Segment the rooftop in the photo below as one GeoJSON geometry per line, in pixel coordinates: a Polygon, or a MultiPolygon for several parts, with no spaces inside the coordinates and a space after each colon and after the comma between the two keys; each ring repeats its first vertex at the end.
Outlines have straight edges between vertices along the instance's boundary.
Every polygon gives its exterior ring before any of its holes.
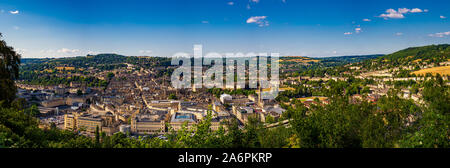
{"type": "Polygon", "coordinates": [[[174,114],[171,119],[171,122],[184,122],[186,121],[191,122],[195,122],[196,118],[194,114],[188,113],[180,113],[178,112],[174,114]]]}

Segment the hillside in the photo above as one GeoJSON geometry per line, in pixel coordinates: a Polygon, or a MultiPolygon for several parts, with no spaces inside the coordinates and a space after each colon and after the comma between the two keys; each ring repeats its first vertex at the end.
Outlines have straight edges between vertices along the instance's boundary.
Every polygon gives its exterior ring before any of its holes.
{"type": "Polygon", "coordinates": [[[332,66],[345,65],[351,63],[356,63],[361,62],[367,60],[374,59],[384,56],[380,54],[376,54],[374,55],[362,55],[346,56],[330,57],[320,58],[316,58],[319,60],[324,64],[329,64],[327,65],[332,66]]]}
{"type": "Polygon", "coordinates": [[[433,45],[418,47],[413,47],[402,50],[399,51],[385,56],[380,58],[381,59],[388,60],[392,62],[399,61],[397,62],[402,63],[420,60],[423,61],[445,61],[450,58],[450,45],[448,44],[442,44],[440,45],[433,45]]]}
{"type": "Polygon", "coordinates": [[[348,64],[351,63],[355,63],[370,59],[374,59],[382,56],[384,56],[380,54],[376,54],[374,55],[363,55],[345,56],[327,57],[317,58],[313,57],[293,56],[289,56],[281,57],[280,61],[284,64],[301,64],[308,65],[312,64],[317,63],[321,64],[327,67],[331,66],[335,66],[348,64]]]}
{"type": "Polygon", "coordinates": [[[100,54],[96,55],[91,55],[74,57],[62,58],[54,58],[32,59],[21,59],[22,63],[26,66],[21,66],[22,70],[34,70],[43,71],[46,69],[54,69],[61,66],[66,67],[73,67],[86,69],[87,68],[92,67],[103,70],[110,70],[122,67],[126,67],[126,63],[132,64],[136,65],[139,64],[143,66],[151,66],[155,65],[160,66],[165,66],[170,65],[170,59],[161,57],[145,57],[127,56],[115,54],[100,54]]]}
{"type": "Polygon", "coordinates": [[[365,62],[365,66],[369,69],[389,69],[401,67],[411,70],[418,70],[438,66],[441,64],[450,60],[450,44],[441,44],[439,45],[433,45],[418,47],[413,47],[398,51],[378,58],[374,60],[365,62]]]}
{"type": "Polygon", "coordinates": [[[280,60],[280,62],[287,62],[302,63],[306,63],[319,62],[319,60],[310,58],[309,57],[297,56],[285,56],[287,57],[282,57],[280,60]]]}

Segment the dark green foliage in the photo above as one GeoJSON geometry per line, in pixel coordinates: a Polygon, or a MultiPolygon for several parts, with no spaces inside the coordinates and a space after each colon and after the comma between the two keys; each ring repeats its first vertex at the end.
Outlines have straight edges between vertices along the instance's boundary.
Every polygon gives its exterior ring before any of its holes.
{"type": "Polygon", "coordinates": [[[430,80],[425,83],[425,87],[423,93],[423,97],[427,104],[422,115],[411,129],[411,131],[405,135],[403,139],[400,141],[401,147],[414,147],[437,148],[448,148],[450,145],[450,134],[449,128],[450,122],[450,91],[449,87],[444,85],[442,79],[438,76],[436,80],[430,80]]]}
{"type": "Polygon", "coordinates": [[[61,84],[69,86],[71,82],[83,84],[89,87],[106,87],[108,84],[108,82],[104,80],[101,80],[95,77],[86,77],[74,76],[70,78],[60,77],[55,76],[57,75],[46,75],[40,76],[34,73],[30,73],[29,77],[26,73],[24,76],[21,76],[22,83],[26,84],[37,85],[46,85],[44,86],[51,85],[59,85],[61,84]]]}
{"type": "Polygon", "coordinates": [[[176,95],[177,94],[173,94],[173,93],[169,95],[168,98],[170,100],[177,100],[178,99],[176,95]]]}
{"type": "MultiPolygon", "coordinates": [[[[45,130],[38,128],[38,120],[31,114],[25,111],[32,111],[34,109],[27,109],[24,111],[11,108],[0,108],[0,146],[3,147],[28,148],[56,147],[62,147],[61,144],[68,146],[74,145],[70,143],[81,137],[67,131],[62,131],[56,128],[52,128],[45,130]],[[60,145],[53,146],[56,144],[60,144],[60,145]]],[[[90,147],[90,145],[84,143],[82,147],[90,147]]]]}
{"type": "Polygon", "coordinates": [[[4,40],[1,40],[2,36],[1,32],[0,35],[0,94],[0,107],[3,103],[5,105],[9,105],[15,98],[15,96],[17,89],[15,86],[14,80],[18,78],[19,76],[20,57],[22,57],[17,53],[15,52],[13,47],[8,46],[4,40]]]}
{"type": "MultiPolygon", "coordinates": [[[[362,62],[362,61],[371,60],[382,56],[384,55],[364,55],[360,56],[346,56],[336,57],[314,58],[321,61],[319,62],[310,62],[307,64],[300,64],[293,62],[285,61],[281,62],[281,67],[291,67],[287,68],[286,72],[295,77],[298,76],[321,77],[325,77],[326,75],[337,76],[346,76],[342,73],[349,70],[349,68],[344,66],[348,64],[362,62]]],[[[282,59],[289,59],[289,57],[282,57],[282,59]]],[[[295,60],[295,57],[291,58],[295,60]]]]}
{"type": "Polygon", "coordinates": [[[383,56],[383,55],[378,54],[376,55],[363,55],[349,56],[331,57],[322,58],[318,58],[322,63],[327,65],[328,66],[339,66],[348,64],[353,63],[361,62],[361,61],[373,59],[383,56]]]}
{"type": "Polygon", "coordinates": [[[349,104],[347,100],[343,99],[335,99],[331,104],[324,107],[314,107],[316,108],[311,114],[306,116],[300,112],[294,114],[292,125],[296,136],[299,140],[298,147],[309,148],[313,148],[317,147],[322,148],[331,148],[354,147],[361,147],[362,140],[359,136],[360,126],[364,118],[368,116],[372,108],[367,102],[359,105],[353,104],[349,104]]]}
{"type": "Polygon", "coordinates": [[[280,102],[287,102],[290,100],[288,99],[295,98],[308,97],[312,96],[312,92],[310,88],[302,86],[303,85],[298,85],[296,86],[292,86],[295,90],[292,91],[290,90],[282,92],[277,96],[276,100],[280,102]]]}
{"type": "Polygon", "coordinates": [[[437,62],[446,61],[450,56],[450,45],[448,44],[442,44],[440,45],[434,45],[419,47],[413,47],[402,50],[379,58],[380,59],[386,59],[392,62],[401,64],[402,63],[412,61],[419,59],[422,59],[422,61],[426,61],[429,60],[432,62],[437,62]]]}
{"type": "Polygon", "coordinates": [[[110,81],[115,75],[115,74],[111,72],[110,71],[107,75],[107,77],[110,81]]]}
{"type": "MultiPolygon", "coordinates": [[[[402,66],[412,65],[417,70],[420,68],[417,63],[424,64],[436,64],[450,60],[450,44],[441,44],[439,45],[433,45],[418,47],[413,47],[409,48],[387,55],[379,57],[374,60],[368,60],[363,63],[363,67],[370,69],[381,69],[381,67],[388,68],[394,68],[402,66]]],[[[406,70],[401,70],[399,74],[396,75],[399,77],[407,77],[412,76],[408,73],[412,71],[406,70]]]]}

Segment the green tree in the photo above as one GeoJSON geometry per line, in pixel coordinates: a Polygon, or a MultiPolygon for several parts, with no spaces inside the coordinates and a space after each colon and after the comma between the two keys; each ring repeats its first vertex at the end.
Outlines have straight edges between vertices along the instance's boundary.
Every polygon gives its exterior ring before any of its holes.
{"type": "Polygon", "coordinates": [[[267,115],[266,120],[265,122],[270,124],[275,122],[275,120],[271,115],[267,115]]]}
{"type": "Polygon", "coordinates": [[[176,100],[177,98],[177,96],[173,93],[169,95],[168,98],[170,100],[176,100]]]}
{"type": "Polygon", "coordinates": [[[96,126],[95,135],[95,146],[98,147],[100,146],[100,133],[98,125],[96,126]]]}
{"type": "Polygon", "coordinates": [[[33,104],[30,108],[26,109],[25,112],[30,115],[36,117],[40,115],[40,112],[36,104],[33,104]]]}
{"type": "Polygon", "coordinates": [[[444,85],[441,77],[437,75],[436,80],[429,80],[424,83],[425,87],[422,94],[426,104],[425,110],[421,118],[419,118],[415,125],[411,127],[409,132],[399,141],[401,147],[411,147],[418,148],[416,147],[435,148],[448,148],[450,145],[449,124],[450,126],[450,106],[448,102],[450,102],[450,90],[448,86],[444,85]]]}
{"type": "Polygon", "coordinates": [[[79,96],[83,95],[83,92],[82,91],[78,89],[77,92],[78,97],[79,96]]]}
{"type": "Polygon", "coordinates": [[[110,71],[107,75],[107,77],[110,81],[115,75],[115,74],[111,72],[110,71]]]}
{"type": "Polygon", "coordinates": [[[4,101],[4,105],[5,105],[9,106],[11,102],[15,99],[15,97],[17,89],[15,85],[14,80],[18,78],[19,76],[20,57],[22,57],[17,53],[15,52],[13,47],[8,46],[4,40],[1,40],[2,35],[0,32],[0,94],[0,106],[4,101]]]}

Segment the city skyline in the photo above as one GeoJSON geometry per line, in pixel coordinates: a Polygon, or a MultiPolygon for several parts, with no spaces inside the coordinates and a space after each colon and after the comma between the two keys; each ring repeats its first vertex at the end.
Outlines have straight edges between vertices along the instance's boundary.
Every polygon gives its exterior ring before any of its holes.
{"type": "Polygon", "coordinates": [[[204,53],[213,52],[277,52],[283,55],[289,55],[319,57],[348,55],[387,54],[408,47],[435,44],[449,43],[450,28],[447,18],[450,14],[446,7],[447,1],[365,1],[327,1],[305,2],[285,0],[228,0],[208,1],[204,0],[186,1],[175,0],[159,1],[112,1],[94,1],[74,2],[46,0],[46,3],[17,0],[0,1],[0,30],[8,43],[14,46],[26,58],[65,57],[102,53],[114,53],[137,56],[170,56],[178,52],[192,53],[192,46],[201,43],[204,47],[204,53]]]}

